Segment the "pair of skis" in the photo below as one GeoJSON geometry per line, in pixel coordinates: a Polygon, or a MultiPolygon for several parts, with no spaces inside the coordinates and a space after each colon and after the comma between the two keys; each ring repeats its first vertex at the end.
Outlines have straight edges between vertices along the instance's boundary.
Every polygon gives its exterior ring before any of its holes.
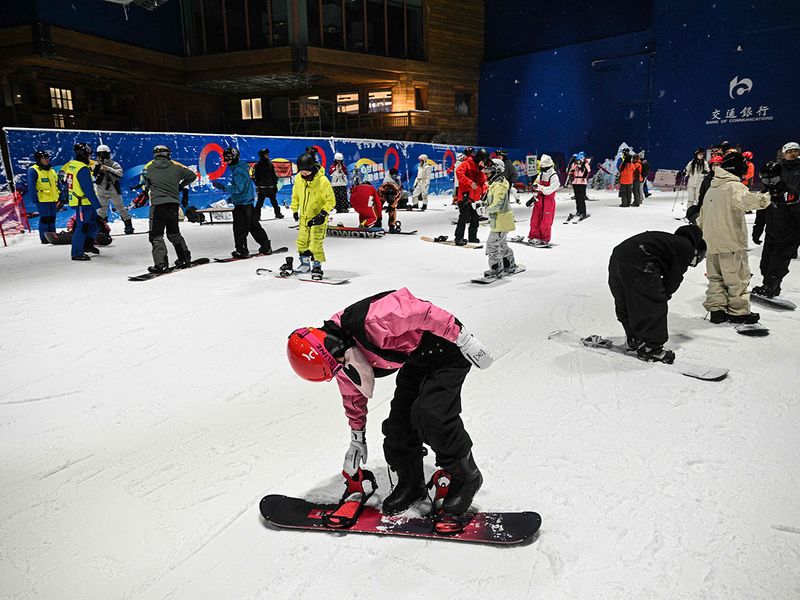
{"type": "Polygon", "coordinates": [[[261,500],[260,511],[265,523],[276,528],[324,532],[374,534],[392,536],[424,538],[497,545],[511,545],[521,543],[532,538],[539,531],[541,524],[541,516],[534,512],[476,512],[455,516],[445,515],[439,507],[449,488],[449,476],[442,469],[436,472],[428,485],[429,489],[435,488],[432,513],[422,517],[383,514],[377,506],[367,504],[378,486],[371,472],[359,470],[352,478],[344,472],[346,490],[338,504],[318,503],[282,495],[267,495],[261,500]],[[365,490],[365,482],[369,482],[369,490],[365,490]]]}
{"type": "Polygon", "coordinates": [[[567,218],[562,224],[567,224],[571,222],[574,224],[577,224],[591,216],[590,214],[577,215],[577,214],[570,213],[567,218]]]}

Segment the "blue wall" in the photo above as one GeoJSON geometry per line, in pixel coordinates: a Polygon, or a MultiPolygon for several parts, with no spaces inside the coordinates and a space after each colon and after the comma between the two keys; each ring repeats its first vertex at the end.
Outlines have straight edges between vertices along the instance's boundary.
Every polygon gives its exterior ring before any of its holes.
{"type": "Polygon", "coordinates": [[[122,5],[102,0],[18,0],[0,13],[0,28],[30,24],[40,22],[137,46],[176,55],[183,55],[181,7],[179,0],[172,0],[151,12],[132,4],[127,7],[127,17],[122,5]]]}
{"type": "MultiPolygon", "coordinates": [[[[739,1],[701,4],[692,0],[653,0],[651,31],[613,37],[483,64],[480,93],[479,140],[482,144],[503,143],[542,151],[572,153],[580,149],[600,159],[613,155],[621,141],[649,151],[648,157],[655,168],[683,168],[695,148],[727,139],[753,151],[757,165],[773,156],[782,143],[800,137],[800,110],[796,109],[798,82],[797,58],[800,54],[800,4],[795,0],[774,0],[768,4],[739,1]],[[730,97],[730,83],[735,77],[752,79],[752,91],[730,97]],[[739,120],[724,119],[732,108],[739,120]],[[713,118],[715,109],[720,111],[720,119],[713,118]],[[612,59],[638,53],[642,55],[612,59]]],[[[536,27],[541,46],[565,34],[536,27]]],[[[499,23],[498,11],[487,11],[487,49],[491,43],[488,33],[499,23]]],[[[587,6],[583,15],[589,20],[604,13],[597,7],[587,6]]]]}

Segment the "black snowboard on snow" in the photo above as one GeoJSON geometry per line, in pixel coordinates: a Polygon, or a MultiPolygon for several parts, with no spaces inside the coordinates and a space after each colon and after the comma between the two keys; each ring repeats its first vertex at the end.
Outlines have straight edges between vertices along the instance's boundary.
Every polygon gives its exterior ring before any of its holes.
{"type": "Polygon", "coordinates": [[[266,256],[288,252],[288,247],[282,247],[275,249],[269,254],[258,253],[252,254],[245,258],[238,258],[233,256],[224,258],[214,258],[214,263],[226,263],[239,261],[243,260],[247,260],[255,257],[266,256]]]}
{"type": "Polygon", "coordinates": [[[751,299],[763,304],[771,306],[771,307],[786,310],[795,310],[797,307],[795,303],[789,300],[777,296],[770,298],[766,296],[762,296],[751,292],[750,295],[751,299]]]}
{"type": "Polygon", "coordinates": [[[386,516],[375,507],[365,506],[354,524],[346,528],[332,528],[325,524],[324,516],[337,508],[337,504],[323,504],[281,495],[268,495],[261,500],[260,507],[261,514],[267,524],[279,528],[336,533],[355,533],[422,538],[496,545],[511,545],[521,543],[531,538],[538,532],[541,525],[541,516],[534,512],[488,512],[468,513],[459,518],[464,525],[462,531],[450,534],[438,533],[434,530],[435,520],[431,517],[386,516]]]}
{"type": "Polygon", "coordinates": [[[175,267],[170,267],[167,271],[160,273],[145,273],[141,275],[128,277],[129,281],[146,281],[165,275],[179,271],[183,271],[189,268],[210,263],[210,258],[199,258],[191,261],[190,267],[186,267],[179,269],[175,267]]]}

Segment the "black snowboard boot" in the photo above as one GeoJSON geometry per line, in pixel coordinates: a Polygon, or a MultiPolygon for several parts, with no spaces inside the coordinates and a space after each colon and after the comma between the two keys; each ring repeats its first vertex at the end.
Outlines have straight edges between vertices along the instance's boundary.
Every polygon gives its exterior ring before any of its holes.
{"type": "Polygon", "coordinates": [[[124,224],[124,232],[127,236],[127,234],[132,234],[134,233],[134,229],[132,225],[131,219],[123,220],[124,224]]]}
{"type": "Polygon", "coordinates": [[[267,241],[267,243],[260,247],[259,250],[259,254],[266,255],[271,255],[272,253],[271,243],[267,241]]]}
{"type": "Polygon", "coordinates": [[[720,324],[725,323],[729,321],[729,315],[723,310],[716,310],[710,312],[710,319],[711,323],[716,324],[720,324]]]}
{"type": "Polygon", "coordinates": [[[74,261],[87,261],[92,260],[90,256],[84,253],[84,254],[77,256],[73,256],[71,259],[74,261]]]}
{"type": "Polygon", "coordinates": [[[664,350],[662,346],[660,345],[649,346],[643,343],[637,350],[637,358],[643,361],[650,362],[660,362],[668,364],[672,364],[675,359],[675,352],[668,350],[664,350]]]}
{"type": "Polygon", "coordinates": [[[245,259],[250,257],[250,255],[249,251],[245,250],[236,250],[231,253],[232,258],[245,259]]]}
{"type": "Polygon", "coordinates": [[[642,344],[642,342],[636,338],[632,336],[626,336],[626,346],[628,351],[637,351],[642,344]]]}
{"type": "Polygon", "coordinates": [[[475,237],[469,238],[468,242],[471,243],[477,244],[480,243],[480,239],[476,236],[475,237]]]}
{"type": "Polygon", "coordinates": [[[424,476],[422,457],[410,464],[400,465],[392,469],[397,474],[398,480],[392,491],[383,501],[382,512],[388,515],[397,514],[406,510],[414,503],[427,497],[427,491],[424,476]]]}
{"type": "Polygon", "coordinates": [[[148,272],[156,274],[161,274],[166,273],[169,269],[167,265],[156,265],[148,267],[148,272]]]}
{"type": "Polygon", "coordinates": [[[490,270],[484,271],[484,277],[489,278],[499,278],[503,276],[504,272],[501,263],[496,263],[489,266],[491,267],[488,269],[490,270]]]}
{"type": "Polygon", "coordinates": [[[760,319],[760,314],[752,312],[744,315],[727,315],[729,321],[734,324],[753,324],[757,323],[760,319]]]}
{"type": "Polygon", "coordinates": [[[517,265],[513,256],[510,258],[503,258],[503,268],[504,272],[510,274],[515,272],[517,268],[517,265]]]}
{"type": "Polygon", "coordinates": [[[453,463],[441,466],[450,475],[451,479],[447,495],[444,499],[442,507],[445,513],[458,515],[462,514],[468,510],[475,495],[483,484],[483,478],[470,451],[467,456],[453,463]]]}
{"type": "Polygon", "coordinates": [[[466,240],[462,238],[463,239],[456,239],[454,243],[455,243],[456,246],[463,246],[467,244],[467,242],[466,240]]]}
{"type": "Polygon", "coordinates": [[[768,298],[773,298],[780,295],[781,290],[780,285],[780,280],[773,276],[766,276],[764,279],[763,284],[752,289],[752,293],[768,298]]]}

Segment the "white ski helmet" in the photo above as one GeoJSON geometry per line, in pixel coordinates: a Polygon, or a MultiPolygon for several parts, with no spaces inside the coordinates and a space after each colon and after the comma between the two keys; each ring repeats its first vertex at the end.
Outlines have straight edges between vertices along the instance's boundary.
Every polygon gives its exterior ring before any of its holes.
{"type": "Polygon", "coordinates": [[[337,152],[334,154],[334,161],[343,161],[344,159],[343,153],[337,152]]]}
{"type": "Polygon", "coordinates": [[[796,142],[787,142],[783,147],[781,152],[785,153],[791,150],[800,150],[800,145],[796,142]]]}
{"type": "Polygon", "coordinates": [[[428,161],[428,157],[427,154],[420,154],[419,156],[419,160],[422,161],[426,162],[428,161]]]}
{"type": "Polygon", "coordinates": [[[111,151],[110,147],[104,144],[102,144],[97,147],[96,152],[98,154],[102,152],[105,152],[109,154],[111,153],[111,151]]]}
{"type": "Polygon", "coordinates": [[[554,166],[554,162],[550,156],[546,154],[542,154],[540,158],[540,167],[545,170],[550,168],[554,166]]]}

